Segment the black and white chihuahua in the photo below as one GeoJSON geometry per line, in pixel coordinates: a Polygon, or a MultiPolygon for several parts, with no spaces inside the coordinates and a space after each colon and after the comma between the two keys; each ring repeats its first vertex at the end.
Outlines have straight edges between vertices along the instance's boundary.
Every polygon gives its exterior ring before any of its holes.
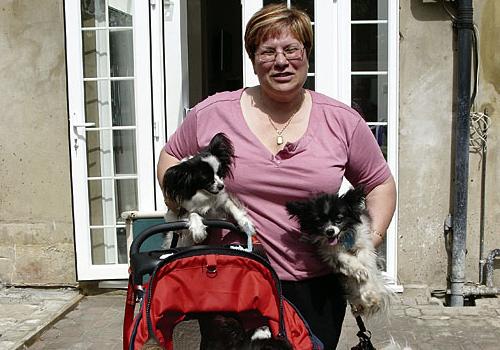
{"type": "Polygon", "coordinates": [[[371,237],[371,221],[365,205],[365,196],[362,187],[348,190],[344,195],[332,194],[321,194],[305,201],[287,202],[286,207],[291,217],[297,219],[303,234],[302,239],[314,245],[321,259],[335,271],[343,275],[342,282],[347,298],[355,315],[362,315],[369,316],[387,308],[391,293],[384,285],[383,278],[377,267],[377,255],[371,237]]]}
{"type": "MultiPolygon", "coordinates": [[[[211,140],[208,146],[195,155],[183,159],[176,165],[169,168],[165,173],[162,184],[165,198],[169,198],[180,208],[179,215],[169,210],[165,215],[166,222],[188,217],[189,223],[189,234],[182,233],[178,246],[190,246],[204,241],[207,237],[206,227],[201,220],[205,217],[218,218],[225,217],[227,213],[232,216],[240,228],[248,235],[253,235],[255,231],[252,223],[242,206],[224,190],[224,178],[232,176],[231,168],[234,157],[234,146],[224,133],[218,133],[211,140]]],[[[172,238],[172,234],[167,234],[164,246],[168,248],[172,238]]]]}

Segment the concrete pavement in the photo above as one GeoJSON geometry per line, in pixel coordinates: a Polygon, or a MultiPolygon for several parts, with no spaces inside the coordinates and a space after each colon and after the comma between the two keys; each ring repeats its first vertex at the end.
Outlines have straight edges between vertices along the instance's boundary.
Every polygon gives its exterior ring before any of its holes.
{"type": "Polygon", "coordinates": [[[39,335],[46,329],[48,325],[52,324],[65,315],[72,307],[76,306],[83,296],[75,289],[58,288],[54,289],[22,288],[5,288],[0,285],[0,350],[15,349],[24,349],[26,341],[36,338],[39,335]]]}
{"type": "MultiPolygon", "coordinates": [[[[4,296],[0,297],[1,306],[0,315],[0,349],[104,349],[108,350],[121,349],[122,320],[125,297],[123,291],[81,297],[74,291],[48,291],[35,289],[25,293],[33,293],[31,297],[24,296],[25,303],[5,303],[4,296]],[[54,310],[57,302],[60,306],[58,310],[54,310]],[[26,329],[33,325],[31,332],[26,329]],[[52,319],[47,319],[50,314],[52,319]]],[[[443,306],[440,299],[432,298],[427,288],[416,286],[405,287],[405,292],[398,295],[396,302],[391,307],[390,316],[366,321],[367,328],[373,332],[373,342],[376,348],[381,349],[393,339],[402,346],[409,346],[415,350],[443,350],[454,349],[487,350],[500,349],[500,298],[484,298],[476,301],[476,306],[453,308],[443,306]]],[[[196,332],[196,323],[180,325],[176,330],[178,341],[176,349],[195,350],[198,339],[196,332]]],[[[356,333],[357,329],[354,318],[347,314],[338,350],[349,349],[357,343],[356,333]]],[[[12,290],[6,296],[14,299],[19,291],[12,290]]],[[[18,302],[24,299],[17,297],[18,302]]]]}

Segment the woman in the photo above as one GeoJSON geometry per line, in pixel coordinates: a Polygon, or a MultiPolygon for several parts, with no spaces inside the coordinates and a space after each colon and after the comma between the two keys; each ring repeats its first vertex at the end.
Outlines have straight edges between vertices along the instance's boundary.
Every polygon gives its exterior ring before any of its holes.
{"type": "MultiPolygon", "coordinates": [[[[224,132],[234,143],[236,159],[232,179],[226,179],[226,188],[244,204],[255,225],[258,237],[283,284],[283,293],[299,310],[308,322],[314,333],[324,344],[326,349],[335,349],[339,338],[346,306],[336,277],[318,258],[313,248],[299,240],[300,234],[297,223],[289,219],[285,206],[287,201],[305,199],[319,192],[337,192],[344,176],[354,185],[363,185],[367,193],[366,203],[373,220],[373,239],[376,246],[381,243],[395,209],[395,185],[387,165],[371,132],[361,117],[351,108],[326,96],[304,89],[312,46],[312,29],[310,20],[304,12],[281,5],[270,5],[257,12],[248,23],[245,35],[245,46],[260,84],[254,87],[214,95],[197,105],[188,115],[183,123],[167,143],[158,163],[158,177],[160,184],[166,170],[187,155],[194,153],[207,144],[215,133],[224,132]]],[[[215,237],[217,243],[226,243],[226,237],[215,237]]]]}

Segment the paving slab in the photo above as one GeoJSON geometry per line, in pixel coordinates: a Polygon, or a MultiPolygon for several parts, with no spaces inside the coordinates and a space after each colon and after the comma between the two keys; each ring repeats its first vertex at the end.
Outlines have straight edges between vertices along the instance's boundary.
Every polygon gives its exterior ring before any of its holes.
{"type": "Polygon", "coordinates": [[[25,349],[25,344],[34,339],[66,313],[80,301],[83,297],[78,290],[67,288],[44,289],[40,288],[8,288],[4,287],[0,289],[0,350],[10,350],[25,349]]]}

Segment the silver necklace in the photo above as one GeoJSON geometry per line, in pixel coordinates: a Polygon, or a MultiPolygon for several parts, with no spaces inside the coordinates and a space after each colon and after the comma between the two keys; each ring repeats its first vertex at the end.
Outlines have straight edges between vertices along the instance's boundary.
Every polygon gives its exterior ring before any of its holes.
{"type": "Polygon", "coordinates": [[[301,101],[298,106],[297,110],[292,114],[284,126],[280,129],[278,129],[272,120],[269,114],[267,114],[268,119],[271,125],[274,129],[276,132],[276,144],[279,146],[283,144],[284,142],[283,133],[285,130],[290,124],[292,120],[299,111],[301,109],[304,99],[304,95],[303,93],[301,101]]]}

